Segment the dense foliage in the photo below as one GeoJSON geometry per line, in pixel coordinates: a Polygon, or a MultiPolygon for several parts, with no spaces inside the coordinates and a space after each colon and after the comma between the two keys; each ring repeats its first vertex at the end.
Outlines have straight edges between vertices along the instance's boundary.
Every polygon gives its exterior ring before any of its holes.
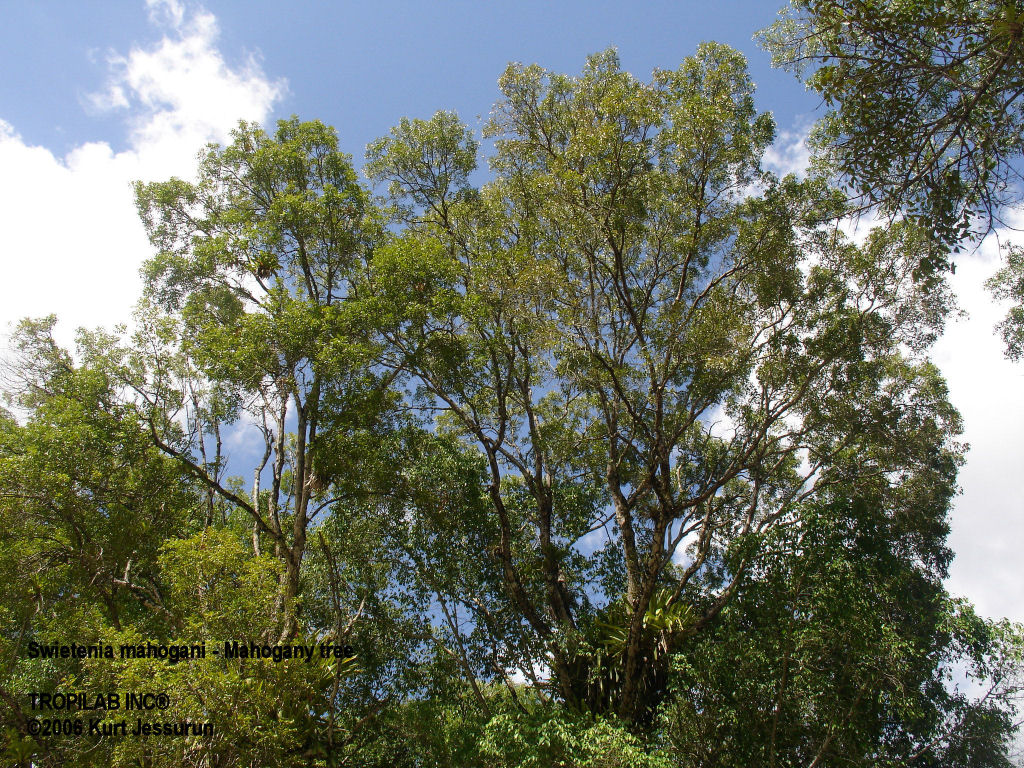
{"type": "Polygon", "coordinates": [[[770,116],[756,111],[744,59],[728,47],[707,43],[679,67],[642,82],[622,70],[613,51],[590,57],[579,77],[511,64],[485,135],[494,147],[485,184],[474,135],[450,113],[402,123],[368,148],[367,175],[388,192],[374,199],[324,124],[282,120],[274,133],[242,123],[229,146],[208,148],[196,178],[137,186],[139,210],[155,249],[133,335],[81,331],[74,356],[52,342],[53,318],[20,325],[6,385],[11,411],[0,418],[0,571],[10,586],[0,597],[0,701],[8,763],[43,766],[473,766],[1008,765],[1023,644],[1018,627],[985,621],[945,593],[947,516],[963,454],[959,417],[928,354],[951,302],[941,277],[919,271],[936,240],[914,220],[893,223],[856,245],[834,223],[849,210],[842,196],[820,180],[777,179],[760,166],[775,131],[770,116]],[[30,734],[27,691],[167,691],[171,704],[162,717],[213,723],[213,732],[173,740],[30,734]],[[284,662],[212,655],[185,661],[28,658],[28,643],[197,644],[213,649],[230,640],[274,646],[350,646],[351,654],[284,662]]]}

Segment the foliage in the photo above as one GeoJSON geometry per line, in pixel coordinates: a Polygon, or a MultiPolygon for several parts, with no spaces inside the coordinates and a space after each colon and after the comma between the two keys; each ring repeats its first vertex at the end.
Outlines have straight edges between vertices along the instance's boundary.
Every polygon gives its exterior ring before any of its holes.
{"type": "Polygon", "coordinates": [[[1018,246],[1009,245],[1004,252],[1005,262],[992,278],[987,281],[986,285],[996,299],[1011,302],[1007,315],[997,327],[1003,339],[1007,357],[1018,362],[1024,354],[1024,251],[1018,246]]]}
{"type": "Polygon", "coordinates": [[[671,755],[681,766],[811,765],[841,760],[852,765],[903,765],[919,758],[941,766],[978,765],[1006,766],[1020,684],[1018,663],[1001,657],[1000,627],[976,617],[967,605],[948,599],[941,586],[943,553],[935,550],[933,558],[913,558],[892,543],[918,537],[916,548],[942,549],[943,531],[909,533],[915,522],[866,497],[850,501],[839,495],[827,505],[806,511],[799,524],[779,532],[760,571],[744,585],[716,628],[674,660],[673,697],[661,713],[671,755]],[[965,670],[988,687],[983,697],[973,700],[956,688],[956,678],[965,670]]]}
{"type": "Polygon", "coordinates": [[[495,716],[487,725],[481,745],[481,751],[501,765],[517,768],[538,768],[549,766],[556,768],[666,768],[671,764],[660,755],[651,753],[641,740],[615,719],[597,718],[582,718],[556,709],[554,712],[512,713],[495,716]]]}
{"type": "Polygon", "coordinates": [[[580,78],[513,64],[499,81],[504,95],[486,132],[495,139],[494,180],[480,189],[470,187],[468,159],[476,148],[450,114],[403,123],[368,149],[370,175],[389,184],[396,231],[375,253],[371,275],[385,340],[383,364],[411,373],[423,406],[439,410],[438,426],[474,446],[487,460],[490,522],[499,538],[485,553],[503,578],[506,599],[543,652],[529,666],[551,665],[556,694],[574,710],[617,713],[629,722],[648,722],[659,699],[659,666],[645,621],[656,595],[667,594],[662,610],[684,603],[694,617],[666,634],[665,647],[713,622],[759,557],[760,541],[828,487],[837,457],[855,453],[865,461],[844,466],[853,477],[912,475],[919,455],[947,455],[958,423],[919,357],[941,325],[948,298],[940,280],[914,281],[915,266],[932,245],[910,222],[874,236],[860,249],[817,223],[841,210],[835,196],[819,183],[775,179],[760,170],[760,156],[772,137],[770,117],[756,114],[744,60],[725,46],[705,45],[675,72],[659,72],[646,84],[621,71],[613,51],[590,58],[580,78]],[[599,653],[601,599],[621,602],[625,640],[606,674],[599,653]],[[581,542],[598,530],[624,578],[602,597],[588,589],[599,565],[581,542]],[[687,536],[693,542],[687,567],[675,563],[687,536]],[[717,584],[703,576],[709,568],[730,574],[717,584]],[[732,427],[724,436],[713,424],[724,417],[732,427]]]}
{"type": "Polygon", "coordinates": [[[5,760],[42,766],[561,766],[565,768],[823,764],[1005,765],[1023,648],[1020,628],[983,621],[945,594],[947,515],[963,453],[959,418],[927,353],[951,304],[942,276],[918,269],[935,251],[935,235],[908,218],[854,245],[829,223],[850,210],[822,180],[775,179],[759,163],[774,134],[770,115],[757,113],[743,57],[725,46],[707,43],[675,71],[656,71],[646,83],[621,70],[613,50],[591,57],[579,77],[511,64],[485,137],[493,139],[490,181],[477,187],[479,141],[451,112],[403,122],[368,149],[367,173],[389,192],[373,199],[326,125],[285,119],[272,134],[248,123],[202,156],[196,180],[137,185],[139,210],[154,247],[134,335],[81,331],[74,355],[52,341],[53,318],[21,324],[4,387],[13,413],[0,412],[0,579],[0,712],[5,760]],[[170,717],[211,722],[214,733],[177,740],[29,738],[24,691],[167,691],[170,717]],[[28,642],[206,643],[207,656],[174,663],[144,659],[27,660],[28,642]],[[351,645],[353,656],[284,663],[212,654],[227,642],[351,645]],[[955,688],[958,673],[985,690],[973,699],[955,688]]]}
{"type": "MultiPolygon", "coordinates": [[[[761,40],[772,53],[774,64],[795,70],[822,97],[829,111],[816,127],[812,140],[825,167],[841,174],[850,193],[890,214],[901,213],[921,222],[938,244],[951,246],[994,225],[1002,206],[1017,199],[1013,185],[1019,178],[1019,161],[1022,153],[1021,88],[1024,12],[1019,3],[987,0],[840,0],[833,2],[794,0],[776,23],[761,33],[761,40]]],[[[947,265],[942,247],[921,264],[928,270],[947,265]]]]}

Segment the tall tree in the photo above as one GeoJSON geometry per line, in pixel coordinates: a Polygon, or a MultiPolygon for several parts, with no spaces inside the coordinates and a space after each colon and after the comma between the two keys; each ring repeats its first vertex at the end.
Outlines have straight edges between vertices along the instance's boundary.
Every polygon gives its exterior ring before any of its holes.
{"type": "Polygon", "coordinates": [[[150,310],[144,318],[141,344],[156,352],[147,359],[135,355],[137,389],[148,405],[147,417],[155,443],[189,469],[215,496],[251,518],[255,550],[268,545],[284,564],[280,602],[282,639],[296,634],[302,561],[307,551],[309,525],[338,501],[352,468],[343,462],[388,399],[386,386],[369,369],[373,339],[353,305],[356,283],[367,262],[373,231],[371,209],[348,158],[338,151],[336,134],[321,123],[301,123],[295,118],[280,122],[273,137],[256,126],[242,123],[229,147],[211,149],[200,164],[197,183],[174,180],[137,187],[138,207],[158,255],[145,266],[150,310]],[[260,434],[250,494],[224,484],[220,427],[246,413],[260,434]]]}
{"type": "Polygon", "coordinates": [[[841,477],[897,477],[927,468],[934,457],[954,453],[955,415],[942,398],[931,397],[921,353],[943,317],[945,294],[936,280],[916,284],[910,275],[931,242],[910,223],[876,235],[861,249],[816,223],[841,213],[834,195],[817,183],[780,182],[760,170],[760,157],[774,135],[771,118],[756,113],[744,59],[726,46],[707,44],[675,71],[657,71],[647,84],[622,71],[613,51],[591,57],[579,78],[512,64],[499,81],[503,96],[486,131],[495,145],[493,181],[478,190],[468,183],[476,163],[476,143],[452,114],[438,113],[431,121],[407,120],[369,148],[369,174],[390,184],[394,216],[403,229],[374,253],[374,277],[393,370],[408,370],[438,425],[476,446],[486,459],[491,513],[499,540],[487,551],[524,626],[543,644],[557,693],[570,707],[616,712],[631,721],[647,721],[662,693],[668,650],[706,628],[733,598],[771,529],[785,524],[841,477]],[[602,559],[610,567],[607,593],[595,593],[593,570],[602,559]],[[861,458],[838,469],[837,457],[850,453],[861,458]]]}

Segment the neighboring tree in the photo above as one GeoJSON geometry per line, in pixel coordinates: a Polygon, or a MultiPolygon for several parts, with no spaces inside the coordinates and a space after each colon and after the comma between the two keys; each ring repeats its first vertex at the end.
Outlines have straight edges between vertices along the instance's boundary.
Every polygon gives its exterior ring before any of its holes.
{"type": "Polygon", "coordinates": [[[375,414],[388,402],[387,382],[379,382],[371,372],[372,337],[353,305],[355,280],[365,272],[373,228],[367,198],[347,157],[338,151],[336,134],[321,123],[281,121],[273,138],[254,125],[241,124],[228,148],[212,148],[201,163],[195,185],[179,180],[137,186],[138,207],[158,255],[146,265],[148,309],[138,345],[152,352],[131,357],[128,377],[145,403],[153,440],[169,455],[175,457],[219,499],[250,516],[256,553],[268,546],[283,563],[279,637],[285,641],[299,629],[301,567],[311,524],[358,484],[347,461],[363,449],[359,442],[373,426],[375,414]],[[245,414],[263,437],[256,451],[251,494],[224,484],[220,426],[245,414]]]}
{"type": "Polygon", "coordinates": [[[997,300],[1008,301],[1012,304],[1005,319],[999,323],[997,327],[1004,341],[1006,356],[1012,360],[1019,361],[1024,357],[1024,250],[1019,246],[1009,245],[1004,250],[1005,263],[995,275],[987,281],[986,286],[997,300]]]}
{"type": "Polygon", "coordinates": [[[661,712],[663,736],[677,765],[696,768],[843,764],[853,766],[916,765],[1009,768],[1021,692],[1021,639],[1009,627],[979,619],[968,607],[949,599],[941,585],[951,554],[945,547],[946,527],[915,513],[928,495],[940,493],[931,503],[948,504],[948,486],[931,488],[864,488],[852,495],[841,489],[823,503],[809,506],[795,525],[779,530],[767,545],[762,567],[747,580],[713,629],[674,659],[673,696],[661,712]],[[965,673],[980,690],[959,690],[965,673]],[[899,497],[880,498],[879,491],[899,497]]]}
{"type": "MultiPolygon", "coordinates": [[[[2,457],[3,518],[30,543],[10,549],[10,570],[35,574],[49,562],[63,565],[46,571],[55,596],[26,601],[27,582],[12,601],[10,647],[20,661],[28,640],[130,642],[206,641],[211,648],[228,639],[272,644],[299,640],[350,643],[359,657],[357,681],[337,659],[328,675],[320,664],[295,668],[227,663],[215,658],[154,673],[146,665],[74,665],[73,675],[113,690],[155,678],[175,693],[175,714],[203,714],[215,722],[217,738],[181,749],[139,746],[90,752],[89,739],[66,739],[61,749],[109,764],[185,765],[217,759],[264,765],[307,765],[317,759],[338,762],[375,739],[372,720],[380,710],[408,693],[402,675],[414,662],[410,642],[384,635],[409,616],[390,608],[396,596],[386,590],[395,573],[380,551],[376,520],[358,516],[397,472],[385,414],[397,398],[372,370],[373,337],[355,304],[355,280],[365,273],[374,226],[367,197],[331,130],[321,124],[283,121],[272,138],[255,126],[241,125],[231,146],[209,149],[194,185],[178,180],[137,187],[140,212],[159,254],[146,266],[147,290],[133,339],[83,333],[75,361],[51,341],[51,321],[24,326],[12,376],[17,405],[29,420],[24,428],[11,427],[13,447],[2,457]],[[89,618],[45,622],[53,600],[77,606],[89,618]],[[232,470],[251,460],[251,486],[227,475],[228,445],[237,445],[232,470]],[[331,519],[311,538],[311,527],[331,519]]],[[[8,690],[51,690],[62,683],[56,678],[8,690]]],[[[42,745],[47,761],[59,759],[49,744],[42,745]]]]}
{"type": "MultiPolygon", "coordinates": [[[[793,70],[821,95],[828,110],[811,135],[819,163],[839,174],[854,198],[889,215],[903,214],[919,221],[940,245],[954,247],[969,237],[987,232],[999,221],[1002,206],[1019,200],[1020,162],[1024,145],[1024,5],[1006,0],[792,0],[781,19],[761,33],[761,40],[772,53],[775,64],[793,70]]],[[[943,248],[922,264],[927,268],[948,266],[943,248]]]]}
{"type": "MultiPolygon", "coordinates": [[[[167,541],[191,534],[200,527],[200,493],[176,463],[157,451],[133,408],[123,403],[116,380],[102,369],[76,366],[69,354],[57,346],[51,335],[54,317],[37,322],[23,321],[12,338],[13,357],[5,372],[5,392],[23,423],[4,413],[0,418],[0,572],[4,585],[0,598],[0,722],[7,727],[10,746],[21,750],[25,765],[49,766],[64,765],[110,765],[110,751],[102,748],[83,755],[80,740],[29,735],[27,720],[41,715],[30,708],[27,693],[69,689],[86,675],[82,660],[48,661],[26,659],[28,643],[95,644],[128,629],[156,638],[174,635],[175,621],[159,564],[160,549],[167,541]]],[[[84,343],[80,352],[88,357],[89,347],[84,343]]]]}
{"type": "MultiPolygon", "coordinates": [[[[120,399],[117,382],[102,369],[76,366],[68,353],[57,346],[51,335],[55,317],[36,322],[23,321],[12,338],[17,368],[9,371],[8,394],[19,412],[31,414],[23,426],[7,421],[0,468],[0,499],[3,527],[17,539],[24,534],[22,579],[39,580],[35,588],[41,591],[43,581],[53,580],[59,601],[83,598],[99,607],[104,619],[115,628],[146,621],[156,630],[168,620],[157,580],[157,556],[163,541],[195,531],[196,491],[175,463],[160,454],[141,427],[135,411],[120,399]]],[[[41,612],[54,610],[38,603],[41,612]]],[[[80,349],[88,356],[87,344],[80,349]]]]}
{"type": "MultiPolygon", "coordinates": [[[[774,136],[770,116],[756,114],[743,56],[724,46],[708,44],[676,71],[658,71],[647,84],[622,71],[612,51],[591,58],[580,78],[513,64],[499,81],[503,96],[486,131],[495,141],[494,180],[478,190],[468,183],[476,163],[476,143],[454,116],[442,112],[429,121],[406,121],[369,148],[369,174],[389,183],[397,233],[373,255],[379,321],[389,342],[389,366],[412,374],[425,415],[484,454],[494,543],[483,555],[501,575],[506,598],[531,638],[523,647],[545,649],[531,664],[550,669],[554,694],[571,709],[617,714],[632,724],[649,723],[665,689],[669,657],[714,623],[763,555],[763,541],[840,481],[849,489],[880,476],[895,484],[919,473],[935,482],[936,463],[954,461],[957,417],[931,383],[935,375],[922,356],[941,324],[947,298],[938,280],[915,281],[911,275],[932,245],[910,222],[877,234],[861,249],[845,242],[834,228],[816,224],[843,213],[833,194],[817,182],[778,181],[760,170],[760,157],[774,136]],[[596,586],[602,565],[607,576],[603,593],[596,586]]],[[[932,503],[916,513],[942,520],[946,506],[932,503]]],[[[486,613],[476,608],[475,625],[485,625],[486,613]]]]}
{"type": "Polygon", "coordinates": [[[177,180],[137,187],[138,206],[158,255],[146,265],[147,291],[136,350],[125,356],[125,379],[133,388],[156,444],[194,475],[228,511],[228,521],[247,520],[253,556],[272,555],[280,564],[280,587],[260,626],[263,641],[288,642],[298,636],[351,644],[357,653],[360,675],[297,685],[293,709],[276,717],[296,724],[294,747],[282,764],[317,758],[340,764],[355,750],[389,735],[376,730],[375,717],[409,693],[421,639],[410,627],[424,611],[402,589],[398,563],[382,545],[398,520],[384,518],[401,466],[401,429],[409,426],[394,414],[400,396],[391,389],[394,372],[374,369],[378,338],[358,296],[380,228],[369,200],[332,128],[294,118],[280,121],[272,137],[256,126],[241,124],[229,146],[209,149],[194,185],[177,180]],[[221,425],[236,421],[234,442],[247,441],[246,459],[252,462],[252,490],[223,476],[221,425]]]}

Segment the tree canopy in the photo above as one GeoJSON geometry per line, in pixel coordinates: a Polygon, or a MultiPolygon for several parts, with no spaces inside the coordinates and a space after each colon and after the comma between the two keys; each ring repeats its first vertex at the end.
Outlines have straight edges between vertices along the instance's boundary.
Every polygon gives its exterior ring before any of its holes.
{"type": "Polygon", "coordinates": [[[706,44],[679,66],[642,81],[623,71],[613,50],[591,56],[578,76],[513,63],[499,79],[500,97],[483,137],[493,149],[483,172],[479,139],[450,112],[404,121],[368,147],[365,172],[384,194],[365,188],[327,125],[283,119],[273,133],[247,123],[202,156],[196,179],[137,185],[138,208],[154,247],[133,335],[82,331],[74,355],[52,342],[53,318],[21,324],[5,387],[13,412],[0,417],[0,570],[14,586],[0,598],[0,704],[9,763],[42,766],[625,766],[854,765],[1007,766],[1020,685],[1021,629],[984,619],[945,592],[947,518],[964,452],[959,416],[928,353],[951,304],[942,274],[920,275],[919,263],[935,251],[935,235],[911,217],[854,244],[834,224],[850,207],[821,179],[775,178],[760,163],[775,134],[771,116],[757,111],[744,57],[724,45],[706,44]],[[69,690],[167,690],[170,716],[213,723],[212,732],[169,741],[32,734],[26,692],[69,690]],[[210,654],[173,664],[145,659],[31,659],[29,643],[85,643],[344,648],[300,663],[210,654]],[[973,696],[956,687],[959,675],[983,692],[973,696]]]}
{"type": "MultiPolygon", "coordinates": [[[[1022,36],[1024,32],[1024,11],[1019,3],[987,0],[852,0],[792,0],[779,21],[761,33],[761,40],[772,53],[775,64],[794,70],[822,97],[828,111],[816,126],[813,140],[823,164],[841,174],[848,190],[865,204],[916,218],[941,245],[954,246],[973,235],[989,232],[1007,203],[1018,201],[1022,145],[1022,36]]],[[[946,264],[941,249],[929,264],[934,267],[946,264]]]]}

